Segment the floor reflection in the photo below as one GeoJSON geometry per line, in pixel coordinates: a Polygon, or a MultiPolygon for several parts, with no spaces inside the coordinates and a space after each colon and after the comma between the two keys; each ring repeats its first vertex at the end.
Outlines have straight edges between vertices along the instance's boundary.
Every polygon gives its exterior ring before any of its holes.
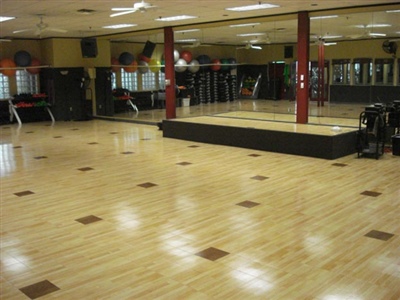
{"type": "MultiPolygon", "coordinates": [[[[176,107],[176,117],[180,118],[219,114],[228,112],[239,117],[244,117],[246,112],[258,112],[269,113],[260,116],[261,119],[276,120],[292,122],[296,122],[296,111],[297,109],[295,101],[282,100],[278,101],[268,100],[262,100],[243,99],[235,101],[227,102],[203,103],[198,105],[186,107],[176,107]]],[[[325,103],[324,106],[318,106],[316,102],[309,102],[309,123],[332,124],[330,118],[335,118],[335,124],[340,125],[344,125],[357,126],[360,113],[365,109],[366,104],[341,104],[325,103]],[[338,118],[340,122],[337,123],[338,118]]],[[[166,117],[166,110],[162,109],[142,110],[138,113],[127,109],[127,111],[122,113],[116,114],[113,118],[124,120],[154,123],[161,122],[166,117]]]]}

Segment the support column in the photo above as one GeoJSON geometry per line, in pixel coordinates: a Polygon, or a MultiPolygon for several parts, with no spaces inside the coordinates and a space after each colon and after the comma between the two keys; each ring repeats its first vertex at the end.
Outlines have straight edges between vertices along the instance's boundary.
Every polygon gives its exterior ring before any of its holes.
{"type": "Polygon", "coordinates": [[[174,40],[173,31],[172,27],[164,27],[164,49],[165,71],[165,81],[166,103],[166,119],[171,119],[176,118],[176,104],[175,93],[175,80],[174,57],[174,40]]]}
{"type": "Polygon", "coordinates": [[[297,78],[297,90],[296,94],[297,101],[297,105],[296,122],[299,123],[304,124],[308,123],[308,114],[309,92],[309,44],[310,26],[310,22],[308,12],[298,12],[298,31],[297,54],[298,63],[297,78]]]}

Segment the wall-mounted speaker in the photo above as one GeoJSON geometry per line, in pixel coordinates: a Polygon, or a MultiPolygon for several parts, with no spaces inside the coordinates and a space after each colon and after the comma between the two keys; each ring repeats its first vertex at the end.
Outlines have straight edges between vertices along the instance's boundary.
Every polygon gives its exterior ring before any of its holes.
{"type": "Polygon", "coordinates": [[[156,44],[149,41],[146,41],[146,43],[143,50],[142,55],[148,58],[151,58],[156,46],[156,44]]]}
{"type": "Polygon", "coordinates": [[[284,56],[285,60],[287,58],[293,58],[293,46],[285,46],[284,49],[284,56]]]}
{"type": "Polygon", "coordinates": [[[98,52],[97,45],[97,40],[94,38],[85,38],[81,40],[81,50],[83,58],[93,58],[97,57],[98,52]]]}

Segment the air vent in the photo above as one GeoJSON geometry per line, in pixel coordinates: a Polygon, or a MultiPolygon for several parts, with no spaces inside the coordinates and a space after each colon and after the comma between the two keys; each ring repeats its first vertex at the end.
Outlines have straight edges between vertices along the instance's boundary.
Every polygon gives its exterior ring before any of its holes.
{"type": "Polygon", "coordinates": [[[93,14],[95,11],[96,10],[86,9],[81,9],[77,10],[77,12],[78,14],[89,15],[93,14]]]}

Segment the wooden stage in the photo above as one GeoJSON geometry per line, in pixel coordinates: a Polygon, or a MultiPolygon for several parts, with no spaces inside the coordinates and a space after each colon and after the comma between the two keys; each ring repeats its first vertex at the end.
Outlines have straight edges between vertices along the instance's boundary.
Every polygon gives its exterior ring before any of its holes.
{"type": "Polygon", "coordinates": [[[318,124],[309,119],[309,124],[298,124],[292,121],[282,114],[282,121],[277,118],[273,120],[258,112],[229,112],[214,115],[191,117],[167,120],[162,121],[163,136],[165,137],[198,142],[231,146],[259,150],[327,159],[334,159],[355,153],[357,127],[353,125],[340,125],[340,130],[334,130],[335,124],[341,124],[331,119],[325,124],[318,124]]]}

